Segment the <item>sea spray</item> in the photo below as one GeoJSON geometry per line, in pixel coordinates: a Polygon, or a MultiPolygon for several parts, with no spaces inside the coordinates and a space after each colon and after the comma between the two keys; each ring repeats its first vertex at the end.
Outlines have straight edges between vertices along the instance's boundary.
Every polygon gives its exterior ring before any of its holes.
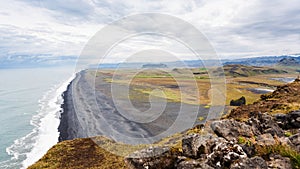
{"type": "Polygon", "coordinates": [[[58,142],[59,133],[57,128],[58,128],[60,120],[59,118],[62,110],[61,105],[63,101],[62,93],[66,90],[68,85],[74,78],[76,74],[73,74],[71,78],[70,78],[60,86],[56,87],[46,94],[46,97],[41,100],[41,104],[39,112],[34,118],[33,116],[32,123],[35,127],[31,134],[36,136],[30,138],[34,140],[33,142],[32,147],[30,152],[26,154],[26,159],[22,163],[23,167],[26,168],[35,162],[44,155],[47,151],[49,149],[58,142]]]}

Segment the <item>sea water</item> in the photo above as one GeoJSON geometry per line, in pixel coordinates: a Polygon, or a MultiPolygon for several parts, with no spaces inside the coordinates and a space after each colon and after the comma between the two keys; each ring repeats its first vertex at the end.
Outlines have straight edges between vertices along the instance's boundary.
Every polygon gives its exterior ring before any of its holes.
{"type": "Polygon", "coordinates": [[[73,68],[69,67],[70,68],[46,68],[24,69],[0,69],[0,168],[25,168],[32,164],[44,155],[58,140],[59,133],[57,129],[59,124],[59,118],[61,111],[61,105],[63,101],[61,94],[66,90],[67,86],[74,76],[73,68]]]}

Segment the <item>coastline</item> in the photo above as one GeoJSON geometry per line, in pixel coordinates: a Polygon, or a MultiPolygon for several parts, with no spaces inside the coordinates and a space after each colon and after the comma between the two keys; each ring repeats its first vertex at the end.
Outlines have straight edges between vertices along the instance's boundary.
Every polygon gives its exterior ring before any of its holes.
{"type": "Polygon", "coordinates": [[[57,144],[58,140],[59,133],[57,127],[60,123],[59,115],[62,110],[61,105],[63,101],[62,93],[66,90],[68,85],[74,78],[74,74],[66,80],[61,83],[62,84],[57,85],[47,92],[44,96],[39,102],[43,105],[39,111],[39,113],[32,118],[31,122],[36,128],[33,129],[33,131],[21,139],[30,139],[34,141],[32,147],[32,148],[29,152],[25,154],[26,158],[21,162],[22,168],[26,168],[37,161],[40,158],[54,145],[57,144]]]}
{"type": "MultiPolygon", "coordinates": [[[[175,126],[184,129],[188,129],[199,123],[197,120],[193,123],[189,123],[194,119],[195,113],[195,106],[186,104],[183,105],[186,109],[185,115],[180,114],[180,103],[168,102],[166,108],[159,118],[148,123],[140,123],[130,120],[123,116],[115,106],[110,92],[111,90],[111,84],[105,81],[106,75],[97,76],[95,82],[93,70],[83,70],[85,71],[78,72],[63,94],[64,103],[61,106],[63,110],[60,117],[60,123],[58,128],[59,134],[59,142],[72,139],[99,136],[104,136],[111,139],[128,144],[135,144],[141,140],[145,143],[152,143],[180,131],[176,129],[166,132],[178,118],[180,126],[175,126]]],[[[196,116],[201,117],[205,117],[209,110],[201,106],[196,116]]],[[[139,102],[136,108],[145,108],[147,103],[143,102],[139,102]]],[[[122,85],[117,88],[122,92],[122,85]]]]}
{"type": "Polygon", "coordinates": [[[84,136],[78,120],[76,120],[77,118],[74,107],[74,105],[72,97],[72,89],[73,85],[80,77],[80,72],[78,72],[73,79],[68,85],[66,90],[62,93],[63,102],[61,106],[62,110],[60,114],[60,122],[58,128],[59,135],[58,140],[60,142],[66,140],[70,140],[76,138],[82,138],[87,136],[85,134],[84,136]]]}
{"type": "Polygon", "coordinates": [[[68,86],[66,91],[64,92],[62,96],[64,99],[63,103],[61,106],[63,111],[60,116],[60,123],[58,129],[59,133],[59,142],[66,140],[70,140],[78,138],[84,138],[103,135],[114,140],[122,141],[122,136],[115,133],[116,131],[113,126],[107,124],[115,124],[119,122],[123,123],[123,125],[118,125],[116,130],[125,131],[132,131],[133,136],[138,131],[142,132],[144,137],[149,137],[150,133],[143,129],[139,125],[131,123],[131,121],[126,120],[123,116],[116,111],[111,99],[107,97],[101,92],[96,92],[94,95],[95,89],[91,83],[92,81],[86,70],[84,70],[77,73],[76,76],[68,86]],[[111,123],[107,122],[111,119],[111,123]]]}

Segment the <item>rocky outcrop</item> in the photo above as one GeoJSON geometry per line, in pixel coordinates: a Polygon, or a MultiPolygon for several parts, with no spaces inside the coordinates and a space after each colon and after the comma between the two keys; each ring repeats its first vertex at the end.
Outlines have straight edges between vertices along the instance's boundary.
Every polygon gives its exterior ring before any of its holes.
{"type": "Polygon", "coordinates": [[[186,157],[195,158],[201,156],[201,154],[206,154],[211,153],[212,146],[217,142],[222,140],[226,141],[222,138],[219,138],[210,134],[209,134],[205,136],[197,134],[192,134],[182,139],[182,149],[183,153],[186,157]]]}
{"type": "Polygon", "coordinates": [[[251,115],[251,116],[247,122],[245,123],[251,126],[252,130],[255,134],[256,135],[268,133],[272,134],[274,136],[276,135],[280,137],[284,136],[284,132],[283,129],[278,126],[277,122],[272,116],[267,114],[268,113],[260,113],[259,111],[259,113],[251,115]]]}
{"type": "Polygon", "coordinates": [[[293,168],[291,164],[291,160],[290,159],[286,157],[282,157],[281,155],[273,155],[269,158],[271,159],[268,163],[268,168],[271,169],[291,169],[293,168]]]}
{"type": "Polygon", "coordinates": [[[194,168],[201,169],[214,169],[214,168],[205,163],[198,160],[190,159],[186,159],[188,160],[183,160],[178,163],[176,167],[178,169],[190,169],[194,168]]]}
{"type": "Polygon", "coordinates": [[[247,154],[243,151],[242,147],[237,144],[235,144],[232,142],[224,141],[226,142],[222,142],[215,144],[217,145],[213,147],[212,153],[207,156],[207,164],[215,168],[228,168],[232,165],[245,158],[247,158],[247,154]]]}
{"type": "Polygon", "coordinates": [[[227,140],[236,141],[236,138],[240,136],[250,137],[254,136],[254,135],[252,131],[251,126],[247,125],[244,123],[239,122],[232,119],[229,120],[215,121],[211,123],[211,126],[212,130],[219,136],[224,138],[227,140]]]}
{"type": "Polygon", "coordinates": [[[290,136],[289,139],[291,142],[293,146],[294,144],[294,148],[299,152],[300,152],[300,133],[297,133],[297,134],[290,136]]]}
{"type": "Polygon", "coordinates": [[[128,168],[133,169],[137,169],[135,168],[142,169],[170,169],[174,168],[177,155],[176,153],[174,154],[169,147],[149,147],[151,148],[144,149],[140,151],[134,153],[129,156],[125,159],[126,165],[127,163],[128,168]]]}
{"type": "Polygon", "coordinates": [[[275,115],[275,118],[277,123],[281,128],[288,129],[295,129],[300,128],[300,111],[294,111],[288,114],[279,114],[275,115]]]}
{"type": "MultiPolygon", "coordinates": [[[[205,168],[214,168],[221,169],[225,168],[236,169],[250,169],[255,168],[259,169],[278,168],[291,168],[292,166],[291,158],[299,158],[300,138],[300,133],[288,137],[285,133],[286,131],[278,125],[280,119],[264,113],[260,113],[256,114],[252,114],[250,119],[245,122],[240,122],[233,119],[226,119],[212,122],[210,126],[211,130],[211,133],[203,134],[196,133],[185,136],[182,140],[182,149],[174,152],[164,147],[158,147],[137,152],[133,156],[125,158],[125,160],[131,169],[150,168],[175,168],[182,169],[205,168]],[[161,156],[154,156],[160,151],[161,156]]],[[[285,115],[288,117],[295,117],[295,112],[285,115]]],[[[292,163],[299,167],[299,163],[292,163]]]]}
{"type": "Polygon", "coordinates": [[[230,168],[232,169],[267,169],[268,167],[266,162],[263,158],[259,157],[254,157],[250,158],[246,158],[235,164],[230,168]]]}

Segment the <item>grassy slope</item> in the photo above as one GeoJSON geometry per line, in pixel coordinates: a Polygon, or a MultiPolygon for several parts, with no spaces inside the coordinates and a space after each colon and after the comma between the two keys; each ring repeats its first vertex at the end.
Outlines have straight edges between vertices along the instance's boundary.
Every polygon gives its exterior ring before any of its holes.
{"type": "MultiPolygon", "coordinates": [[[[42,168],[106,168],[126,168],[123,158],[124,157],[115,155],[100,147],[90,138],[85,138],[81,139],[77,139],[69,141],[65,141],[57,144],[50,149],[45,156],[33,165],[29,167],[29,169],[42,168]]],[[[249,81],[262,82],[273,85],[279,85],[283,83],[270,80],[269,79],[272,75],[265,76],[261,74],[260,76],[248,77],[227,77],[227,87],[228,91],[227,100],[234,99],[242,95],[246,95],[246,98],[251,98],[253,101],[260,97],[257,94],[253,95],[247,91],[245,86],[240,84],[240,81],[248,80],[249,81]]],[[[155,76],[148,72],[148,74],[137,77],[132,83],[136,85],[139,93],[133,93],[133,99],[147,96],[148,90],[157,86],[154,85],[174,85],[174,81],[171,77],[162,75],[160,72],[155,72],[155,76]],[[147,94],[145,95],[139,95],[142,93],[147,94]],[[144,85],[144,88],[138,88],[144,85]]],[[[179,141],[183,134],[176,134],[164,139],[160,142],[155,144],[156,145],[166,144],[176,148],[180,151],[181,144],[179,141]]],[[[199,88],[199,92],[204,95],[203,99],[209,103],[208,91],[209,87],[209,79],[205,78],[196,78],[199,88]]],[[[180,95],[175,93],[177,89],[171,87],[167,89],[169,100],[176,100],[180,95]]],[[[231,117],[236,118],[244,117],[246,113],[242,113],[242,117],[238,113],[234,114],[231,114],[231,117]]],[[[299,101],[299,93],[293,96],[293,101],[299,101]]],[[[195,128],[188,131],[188,133],[193,132],[199,132],[199,129],[195,128]]],[[[102,72],[97,75],[105,74],[111,77],[111,72],[102,72]]],[[[258,84],[251,84],[250,87],[262,87],[258,84]]],[[[122,150],[123,146],[119,147],[112,147],[116,150],[122,150]]],[[[202,73],[196,76],[206,77],[208,76],[202,73]]],[[[186,84],[188,87],[190,79],[185,79],[186,84]]],[[[263,101],[272,100],[273,96],[263,101]]],[[[115,83],[123,83],[121,79],[115,83]]],[[[98,139],[101,143],[102,138],[98,136],[98,139]]],[[[113,82],[108,77],[107,82],[113,82]]],[[[275,77],[281,76],[276,73],[275,77]]],[[[245,112],[250,112],[248,111],[242,110],[245,112]]],[[[141,145],[138,149],[143,147],[141,145]]],[[[296,86],[299,86],[297,82],[296,86]]],[[[282,101],[288,101],[287,99],[282,101]]],[[[282,97],[289,96],[287,95],[282,97]]],[[[292,108],[298,107],[296,106],[292,108]]]]}
{"type": "Polygon", "coordinates": [[[226,76],[241,77],[247,77],[259,75],[266,74],[277,74],[288,73],[288,72],[281,69],[272,68],[268,67],[248,66],[240,65],[239,65],[225,65],[223,68],[226,76]]]}
{"type": "Polygon", "coordinates": [[[53,169],[61,168],[59,169],[69,168],[76,169],[89,168],[93,169],[94,168],[98,168],[109,169],[113,168],[118,169],[126,168],[123,157],[117,156],[108,152],[104,149],[100,147],[94,142],[89,138],[79,138],[81,139],[76,139],[68,141],[64,141],[59,143],[54,146],[36,163],[29,167],[29,169],[40,169],[44,168],[53,169]]]}
{"type": "Polygon", "coordinates": [[[127,168],[124,161],[124,157],[138,150],[140,150],[150,146],[168,146],[174,149],[174,151],[181,151],[181,140],[183,135],[182,133],[178,133],[171,136],[165,138],[158,142],[151,145],[129,145],[118,143],[101,136],[90,138],[82,138],[71,140],[61,142],[52,147],[41,159],[27,169],[58,169],[70,169],[68,168],[77,169],[81,169],[85,168],[94,169],[98,168],[105,169],[118,169],[127,168]],[[118,155],[115,154],[118,153],[118,155]]]}
{"type": "Polygon", "coordinates": [[[260,100],[257,101],[250,105],[246,105],[239,107],[236,109],[232,110],[228,117],[231,118],[237,119],[243,121],[248,119],[250,113],[266,112],[272,114],[283,113],[287,113],[294,110],[299,110],[300,108],[300,80],[296,80],[296,81],[290,84],[280,86],[273,92],[269,94],[262,95],[260,100]]]}
{"type": "MultiPolygon", "coordinates": [[[[134,72],[129,70],[116,72],[118,78],[111,80],[112,74],[110,71],[104,71],[98,72],[98,76],[107,75],[106,81],[111,83],[126,84],[130,83],[134,94],[130,95],[131,100],[139,99],[143,99],[147,100],[150,93],[159,97],[163,97],[162,95],[151,93],[153,89],[161,89],[165,94],[165,98],[172,102],[182,102],[190,104],[203,104],[209,105],[211,102],[210,97],[210,79],[205,69],[171,69],[171,74],[160,70],[145,70],[133,76],[134,72]],[[181,88],[177,87],[179,82],[181,88]],[[130,81],[126,78],[133,79],[130,81]]],[[[254,93],[248,90],[250,88],[262,88],[275,89],[277,85],[281,85],[284,83],[269,79],[272,77],[289,76],[295,76],[297,75],[288,74],[280,68],[257,67],[237,65],[228,65],[223,68],[226,76],[226,84],[227,90],[226,105],[233,99],[237,99],[242,96],[245,96],[248,104],[252,103],[259,99],[260,94],[254,93]]]]}

